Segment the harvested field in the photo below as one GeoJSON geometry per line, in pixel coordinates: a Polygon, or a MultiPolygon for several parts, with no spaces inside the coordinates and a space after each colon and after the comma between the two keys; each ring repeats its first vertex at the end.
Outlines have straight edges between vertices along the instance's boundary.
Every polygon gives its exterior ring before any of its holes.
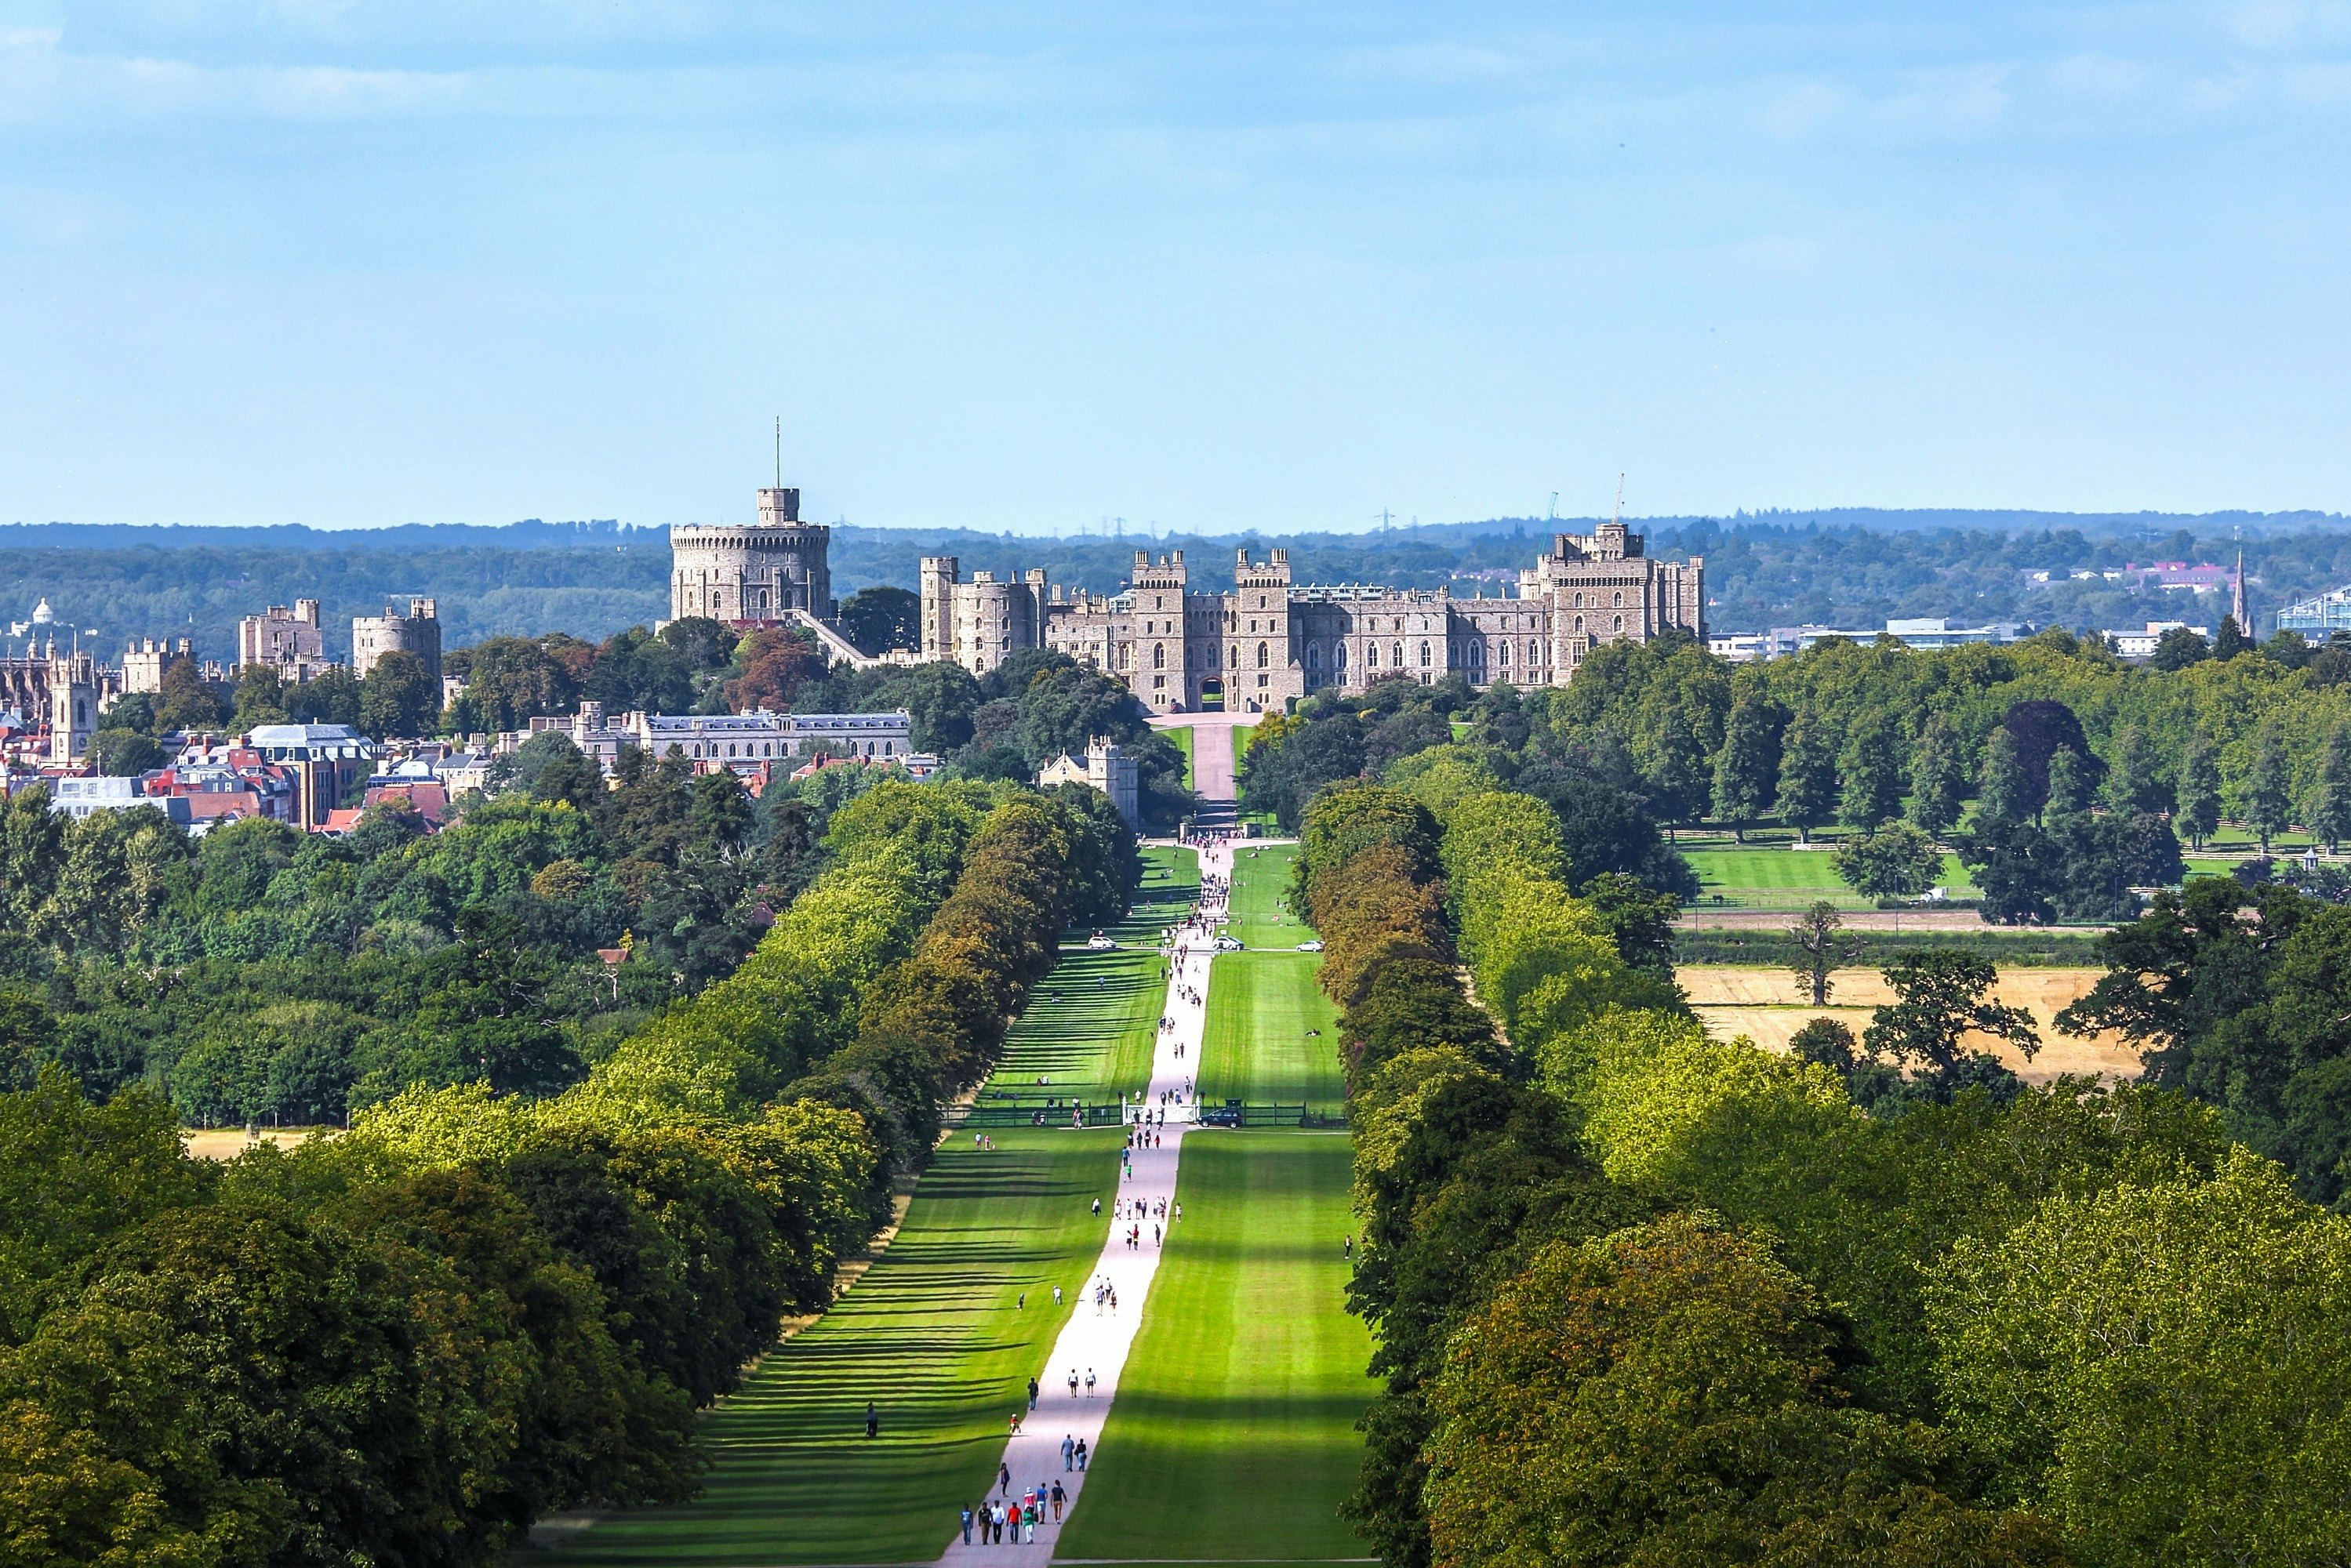
{"type": "MultiPolygon", "coordinates": [[[[1868,1024],[1874,1009],[1896,999],[1880,973],[1873,968],[1836,970],[1829,1007],[1821,1009],[1797,1003],[1797,982],[1785,969],[1689,965],[1677,970],[1677,977],[1711,1034],[1723,1038],[1744,1034],[1768,1049],[1784,1050],[1793,1034],[1814,1017],[1839,1018],[1858,1036],[1868,1024]]],[[[2036,1020],[2044,1045],[2029,1063],[1989,1039],[1981,1042],[2028,1082],[2045,1082],[2065,1073],[2135,1078],[2140,1071],[2137,1056],[2111,1032],[2085,1040],[2058,1033],[2053,1021],[2056,1012],[2089,991],[2104,971],[2094,968],[2019,968],[2001,971],[1993,995],[2001,1003],[2027,1009],[2036,1020]]]]}
{"type": "Polygon", "coordinates": [[[183,1145],[193,1157],[225,1161],[234,1159],[259,1143],[269,1143],[289,1150],[327,1128],[261,1129],[250,1139],[242,1128],[218,1129],[184,1129],[182,1134],[183,1145]]]}

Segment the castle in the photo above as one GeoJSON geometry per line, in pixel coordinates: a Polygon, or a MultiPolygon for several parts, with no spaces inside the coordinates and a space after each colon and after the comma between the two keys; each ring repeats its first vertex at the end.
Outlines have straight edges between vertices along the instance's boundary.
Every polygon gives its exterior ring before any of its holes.
{"type": "Polygon", "coordinates": [[[1646,557],[1644,538],[1612,521],[1587,536],[1554,534],[1552,550],[1521,572],[1515,597],[1457,599],[1447,591],[1294,584],[1286,549],[1258,562],[1238,549],[1231,593],[1192,592],[1182,550],[1157,558],[1138,550],[1130,588],[1118,595],[1066,594],[1037,569],[1005,581],[984,570],[964,582],[956,557],[925,558],[921,567],[921,636],[924,659],[951,659],[981,674],[1020,648],[1053,648],[1117,677],[1154,713],[1196,710],[1214,698],[1230,712],[1280,711],[1290,700],[1329,687],[1353,691],[1399,673],[1425,684],[1458,673],[1473,685],[1564,685],[1592,648],[1614,640],[1646,641],[1674,628],[1704,641],[1703,559],[1673,563],[1646,557]]]}
{"type": "Polygon", "coordinates": [[[836,615],[828,567],[829,528],[799,521],[798,488],[761,488],[758,493],[759,521],[757,526],[683,526],[671,528],[673,558],[671,619],[703,617],[739,625],[754,625],[807,619],[830,623],[836,615]]]}

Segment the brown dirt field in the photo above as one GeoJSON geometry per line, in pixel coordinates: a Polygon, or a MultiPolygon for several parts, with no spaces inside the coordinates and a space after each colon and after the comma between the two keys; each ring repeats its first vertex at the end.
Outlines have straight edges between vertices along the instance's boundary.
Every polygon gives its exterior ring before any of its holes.
{"type": "Polygon", "coordinates": [[[184,1147],[193,1157],[225,1161],[233,1159],[258,1143],[272,1143],[281,1148],[291,1148],[319,1134],[332,1129],[264,1129],[249,1140],[242,1128],[221,1129],[183,1129],[182,1135],[184,1147]]]}
{"type": "MultiPolygon", "coordinates": [[[[1685,965],[1676,974],[1710,1034],[1723,1039],[1744,1034],[1771,1050],[1784,1051],[1794,1032],[1816,1016],[1840,1019],[1858,1036],[1870,1020],[1873,1009],[1896,999],[1880,973],[1873,969],[1835,970],[1831,1006],[1823,1009],[1797,1004],[1796,982],[1787,971],[1775,968],[1685,965]]],[[[1981,1042],[2026,1080],[2039,1083],[2066,1073],[2136,1078],[2141,1070],[2137,1056],[2112,1033],[2080,1040],[2056,1031],[2054,1013],[2088,992],[2104,971],[2092,968],[2019,968],[2001,972],[1994,990],[1996,1000],[2027,1009],[2034,1017],[2044,1045],[2029,1063],[1989,1039],[1981,1042]]]]}

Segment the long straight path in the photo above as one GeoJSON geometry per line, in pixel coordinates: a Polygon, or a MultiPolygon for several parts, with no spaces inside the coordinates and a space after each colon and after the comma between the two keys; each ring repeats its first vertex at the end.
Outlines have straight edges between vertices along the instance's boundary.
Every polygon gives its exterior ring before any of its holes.
{"type": "Polygon", "coordinates": [[[1160,1031],[1148,1088],[1129,1119],[1140,1134],[1146,1116],[1152,1126],[1131,1155],[1132,1176],[1122,1176],[1095,1271],[1049,1355],[1036,1408],[1008,1440],[987,1500],[1010,1507],[1032,1489],[1046,1492],[1059,1480],[1065,1497],[1059,1520],[1048,1505],[1031,1541],[1014,1542],[1008,1523],[1004,1544],[984,1544],[977,1527],[968,1544],[958,1536],[940,1560],[942,1565],[987,1563],[1014,1568],[1047,1565],[1089,1474],[1063,1458],[1062,1444],[1082,1441],[1095,1457],[1162,1253],[1161,1239],[1173,1222],[1183,1138],[1195,1113],[1189,1088],[1203,1042],[1216,920],[1225,894],[1207,888],[1229,889],[1232,858],[1228,843],[1201,849],[1202,922],[1185,927],[1170,957],[1165,1012],[1173,1026],[1160,1031]],[[1068,1381],[1073,1373],[1080,1382],[1073,1395],[1068,1381]]]}

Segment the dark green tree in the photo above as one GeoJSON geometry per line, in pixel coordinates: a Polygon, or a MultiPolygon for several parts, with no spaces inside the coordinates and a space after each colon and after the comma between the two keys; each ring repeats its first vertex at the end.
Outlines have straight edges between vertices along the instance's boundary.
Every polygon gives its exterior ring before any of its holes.
{"type": "Polygon", "coordinates": [[[1900,812],[1905,782],[1898,719],[1875,711],[1854,722],[1841,767],[1844,783],[1839,815],[1841,821],[1871,834],[1900,812]]]}
{"type": "Polygon", "coordinates": [[[2256,830],[2262,852],[2266,853],[2273,837],[2287,829],[2292,802],[2291,781],[2283,733],[2274,718],[2262,725],[2256,737],[2252,762],[2240,793],[2240,815],[2256,830]]]}
{"type": "Polygon", "coordinates": [[[135,777],[163,766],[167,758],[162,747],[152,736],[139,730],[106,727],[90,737],[89,759],[101,774],[115,777],[135,777]]]}
{"type": "Polygon", "coordinates": [[[1742,843],[1744,829],[1770,810],[1779,785],[1782,731],[1786,724],[1786,713],[1758,686],[1749,686],[1739,693],[1726,719],[1723,743],[1716,758],[1713,796],[1718,815],[1731,825],[1736,839],[1742,843]]]}
{"type": "Polygon", "coordinates": [[[2220,784],[2216,748],[2209,736],[2199,729],[2191,736],[2182,754],[2177,792],[2177,819],[2193,844],[2199,849],[2219,825],[2220,810],[2220,784]]]}
{"type": "Polygon", "coordinates": [[[414,737],[431,734],[442,708],[440,687],[421,658],[407,650],[393,650],[381,655],[361,683],[360,727],[372,738],[414,737]]]}
{"type": "Polygon", "coordinates": [[[2239,626],[2232,613],[2223,617],[2212,642],[2211,655],[2216,660],[2226,661],[2250,650],[2253,645],[2239,626]]]}
{"type": "Polygon", "coordinates": [[[2145,727],[2135,723],[2124,725],[2116,734],[2105,790],[2109,808],[2118,812],[2132,814],[2159,812],[2170,810],[2173,801],[2162,758],[2145,727]]]}
{"type": "Polygon", "coordinates": [[[1944,863],[1942,851],[1923,832],[1906,823],[1895,822],[1870,838],[1848,841],[1833,857],[1839,876],[1858,893],[1872,898],[1915,898],[1925,893],[1940,880],[1944,863]]]}
{"type": "Polygon", "coordinates": [[[2090,766],[2080,753],[2068,747],[2054,751],[2049,761],[2046,809],[2051,813],[2065,815],[2078,814],[2090,810],[2094,798],[2095,786],[2090,766]]]}
{"type": "Polygon", "coordinates": [[[1913,747],[1910,765],[1911,820],[1931,836],[1941,837],[1959,821],[1968,782],[1968,771],[1957,731],[1947,716],[1938,713],[1928,719],[1913,747]]]}
{"type": "Polygon", "coordinates": [[[1785,733],[1775,809],[1782,821],[1797,828],[1800,844],[1808,844],[1810,829],[1829,820],[1836,809],[1839,795],[1834,737],[1820,715],[1812,708],[1800,711],[1785,733]]]}
{"type": "Polygon", "coordinates": [[[1982,810],[1986,816],[2011,821],[2029,820],[2038,813],[2039,804],[2031,773],[2023,761],[2022,745],[2012,732],[2002,727],[1994,729],[1984,747],[1979,789],[1982,810]]]}
{"type": "Polygon", "coordinates": [[[1789,966],[1813,1007],[1826,1006],[1833,986],[1833,971],[1849,964],[1862,953],[1864,945],[1859,939],[1844,935],[1842,916],[1831,902],[1816,900],[1788,933],[1802,956],[1789,966]]]}
{"type": "Polygon", "coordinates": [[[2335,852],[2346,837],[2351,837],[2351,723],[2338,724],[2329,735],[2309,803],[2308,813],[2310,827],[2335,852]]]}
{"type": "Polygon", "coordinates": [[[2040,1049],[2031,1013],[1991,999],[1998,975],[1991,959],[1961,949],[1932,948],[1901,955],[1881,971],[1898,999],[1877,1009],[1863,1038],[1869,1053],[1933,1076],[1949,1076],[1962,1061],[1961,1045],[1970,1033],[1987,1034],[2004,1041],[2028,1060],[2040,1049]]]}
{"type": "Polygon", "coordinates": [[[2150,661],[2150,668],[2162,673],[2177,672],[2210,656],[2210,647],[2201,634],[2189,628],[2176,627],[2163,632],[2159,637],[2150,661]]]}
{"type": "Polygon", "coordinates": [[[841,602],[839,619],[843,634],[867,654],[876,655],[893,648],[920,650],[920,598],[905,589],[877,585],[862,591],[841,602]]]}

